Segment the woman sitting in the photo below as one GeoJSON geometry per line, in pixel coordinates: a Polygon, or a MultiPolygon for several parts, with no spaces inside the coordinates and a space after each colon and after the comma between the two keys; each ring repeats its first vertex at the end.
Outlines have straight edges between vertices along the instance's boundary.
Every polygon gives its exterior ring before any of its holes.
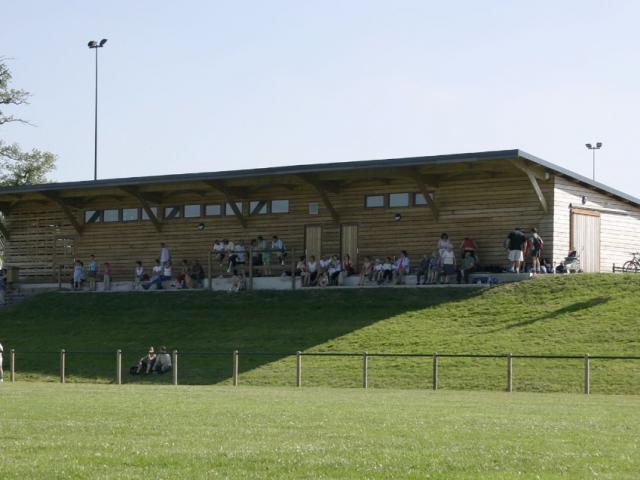
{"type": "Polygon", "coordinates": [[[156,355],[153,346],[150,346],[147,354],[139,360],[135,373],[138,374],[142,373],[144,369],[144,374],[150,374],[154,366],[156,359],[156,355]]]}
{"type": "Polygon", "coordinates": [[[364,286],[365,280],[372,281],[373,271],[373,265],[369,256],[365,256],[360,274],[359,286],[364,286]]]}

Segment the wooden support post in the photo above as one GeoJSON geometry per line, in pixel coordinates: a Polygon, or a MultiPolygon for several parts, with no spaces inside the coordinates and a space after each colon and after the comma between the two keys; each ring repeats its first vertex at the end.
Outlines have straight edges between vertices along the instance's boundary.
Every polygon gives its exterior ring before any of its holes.
{"type": "Polygon", "coordinates": [[[301,387],[302,383],[302,355],[300,351],[297,351],[296,356],[296,385],[297,387],[301,387]]]}
{"type": "Polygon", "coordinates": [[[296,286],[295,265],[296,267],[295,251],[292,249],[290,253],[291,261],[291,275],[292,281],[291,279],[292,287],[291,285],[292,290],[295,290],[296,286]]]}
{"type": "Polygon", "coordinates": [[[177,350],[173,350],[172,355],[172,384],[174,385],[178,385],[178,352],[177,350]]]}
{"type": "Polygon", "coordinates": [[[438,390],[439,386],[439,358],[437,353],[436,351],[433,355],[432,377],[432,381],[433,391],[438,390]]]}
{"type": "Polygon", "coordinates": [[[368,387],[368,352],[365,351],[363,354],[363,388],[367,389],[368,387]]]}
{"type": "Polygon", "coordinates": [[[590,357],[588,353],[584,355],[584,393],[588,395],[589,393],[590,395],[590,357]]]}
{"type": "Polygon", "coordinates": [[[213,252],[209,251],[208,256],[208,290],[212,292],[212,281],[213,277],[212,272],[213,264],[213,260],[212,255],[213,257],[213,252]]]}
{"type": "Polygon", "coordinates": [[[233,364],[232,379],[232,383],[234,387],[239,385],[238,384],[239,360],[239,352],[240,351],[236,350],[233,353],[233,364]]]}
{"type": "Polygon", "coordinates": [[[15,349],[11,349],[10,352],[10,380],[11,382],[15,382],[15,349]]]}
{"type": "Polygon", "coordinates": [[[60,353],[60,381],[61,383],[65,383],[65,379],[66,359],[66,352],[63,348],[60,353]]]}
{"type": "Polygon", "coordinates": [[[512,353],[509,353],[507,359],[507,392],[511,393],[513,391],[512,378],[513,370],[512,357],[512,353]]]}
{"type": "Polygon", "coordinates": [[[253,290],[253,247],[249,246],[249,259],[248,257],[249,264],[249,275],[248,286],[248,290],[253,290]]]}
{"type": "Polygon", "coordinates": [[[122,350],[118,349],[116,353],[116,384],[121,386],[122,382],[122,350]]]}

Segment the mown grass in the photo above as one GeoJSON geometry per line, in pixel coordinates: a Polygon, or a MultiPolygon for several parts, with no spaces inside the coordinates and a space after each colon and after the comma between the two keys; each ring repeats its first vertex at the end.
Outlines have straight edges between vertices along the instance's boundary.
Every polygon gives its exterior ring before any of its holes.
{"type": "MultiPolygon", "coordinates": [[[[88,294],[46,294],[0,313],[0,339],[7,349],[16,347],[18,380],[56,380],[58,368],[57,350],[66,347],[68,381],[113,382],[116,348],[125,350],[125,366],[133,365],[151,343],[180,350],[180,382],[190,384],[228,384],[232,371],[231,351],[240,349],[240,384],[293,386],[295,379],[295,358],[282,353],[298,351],[317,352],[434,352],[447,353],[640,355],[638,303],[640,276],[603,274],[548,277],[486,289],[386,289],[227,293],[187,292],[88,294]],[[197,352],[224,352],[219,357],[197,352]],[[250,355],[245,352],[266,352],[272,355],[250,355]],[[77,353],[89,350],[103,352],[99,354],[77,353]]],[[[578,392],[582,390],[582,360],[518,360],[514,360],[514,388],[519,391],[578,392]]],[[[504,390],[506,361],[490,359],[442,359],[440,363],[440,384],[443,389],[504,390]]],[[[427,358],[370,358],[369,381],[373,388],[425,388],[431,384],[431,360],[427,358]]],[[[341,357],[303,357],[303,382],[305,386],[357,387],[361,385],[361,359],[341,357]]],[[[592,361],[592,392],[597,393],[640,393],[639,361],[592,361]]],[[[170,382],[168,377],[145,379],[126,377],[127,382],[170,382]]]]}
{"type": "Polygon", "coordinates": [[[173,478],[252,478],[463,479],[487,478],[494,479],[636,479],[640,470],[640,402],[638,397],[586,395],[479,392],[446,392],[312,388],[154,386],[128,385],[120,386],[23,382],[0,385],[0,479],[48,478],[100,478],[104,479],[173,478]]]}

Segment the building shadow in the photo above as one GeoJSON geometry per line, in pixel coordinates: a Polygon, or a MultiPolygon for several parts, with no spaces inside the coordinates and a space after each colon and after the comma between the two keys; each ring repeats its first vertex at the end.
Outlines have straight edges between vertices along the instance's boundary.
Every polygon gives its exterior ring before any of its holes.
{"type": "MultiPolygon", "coordinates": [[[[27,300],[19,305],[0,312],[0,331],[5,349],[5,367],[8,371],[8,353],[10,348],[16,349],[16,368],[18,380],[30,377],[57,380],[59,373],[59,351],[66,349],[66,374],[69,381],[113,382],[116,370],[116,349],[123,349],[123,377],[126,383],[169,383],[171,375],[134,377],[129,376],[129,368],[137,363],[151,345],[157,348],[162,345],[179,351],[179,383],[184,384],[213,384],[230,381],[232,374],[232,351],[240,350],[240,374],[318,346],[368,326],[404,313],[468,299],[481,294],[485,289],[465,288],[410,289],[330,289],[287,292],[243,292],[239,294],[185,291],[101,294],[85,293],[71,294],[49,293],[27,300]]],[[[294,381],[294,362],[290,379],[294,381]]]]}

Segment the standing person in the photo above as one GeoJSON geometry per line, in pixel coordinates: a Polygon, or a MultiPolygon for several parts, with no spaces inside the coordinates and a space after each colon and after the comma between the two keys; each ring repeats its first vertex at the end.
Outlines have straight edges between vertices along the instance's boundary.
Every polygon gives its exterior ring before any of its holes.
{"type": "Polygon", "coordinates": [[[444,252],[446,252],[452,245],[451,241],[450,241],[447,233],[442,233],[438,242],[438,248],[440,256],[441,257],[443,256],[444,252]]]}
{"type": "Polygon", "coordinates": [[[142,261],[136,261],[136,264],[134,278],[134,289],[135,289],[142,284],[141,283],[144,279],[145,275],[144,270],[144,268],[142,264],[142,261]]]}
{"type": "Polygon", "coordinates": [[[261,261],[263,269],[262,273],[265,276],[271,275],[271,264],[272,254],[267,241],[262,236],[258,236],[258,248],[260,252],[261,256],[261,261]]]}
{"type": "Polygon", "coordinates": [[[448,284],[450,280],[450,277],[456,273],[455,269],[456,261],[455,254],[453,251],[453,246],[449,245],[445,252],[441,256],[443,270],[444,276],[444,283],[448,284]]]}
{"type": "Polygon", "coordinates": [[[273,235],[272,240],[271,249],[276,252],[279,262],[284,266],[286,258],[285,246],[283,240],[279,239],[277,235],[273,235]]]}
{"type": "Polygon", "coordinates": [[[73,276],[73,290],[80,290],[82,286],[83,263],[79,260],[76,260],[74,265],[73,276]]]}
{"type": "Polygon", "coordinates": [[[88,263],[87,270],[87,274],[89,282],[89,289],[93,291],[97,290],[96,289],[97,269],[97,264],[95,260],[95,256],[92,254],[88,263]]]}
{"type": "Polygon", "coordinates": [[[535,275],[541,273],[540,259],[544,243],[538,232],[536,228],[531,228],[530,240],[531,248],[530,252],[532,259],[532,270],[535,275]]]}
{"type": "Polygon", "coordinates": [[[3,381],[3,347],[1,343],[0,344],[0,383],[4,382],[3,381]]]}
{"type": "Polygon", "coordinates": [[[212,250],[214,254],[214,258],[216,258],[219,263],[221,268],[223,265],[223,261],[225,257],[225,247],[223,243],[216,239],[213,244],[212,250]]]}
{"type": "Polygon", "coordinates": [[[511,231],[505,241],[508,252],[508,258],[511,263],[510,272],[515,273],[519,273],[521,265],[524,259],[524,255],[523,253],[527,240],[521,227],[517,227],[511,231]]]}
{"type": "Polygon", "coordinates": [[[159,259],[162,266],[163,266],[169,262],[170,262],[171,258],[170,252],[165,242],[162,242],[161,245],[160,257],[159,259]]]}
{"type": "Polygon", "coordinates": [[[316,260],[315,256],[312,255],[307,263],[307,267],[305,272],[303,284],[305,286],[310,286],[316,283],[317,278],[318,274],[318,263],[316,260]]]}
{"type": "Polygon", "coordinates": [[[111,291],[112,271],[110,264],[111,263],[106,262],[103,266],[103,275],[104,287],[104,291],[111,291]]]}

